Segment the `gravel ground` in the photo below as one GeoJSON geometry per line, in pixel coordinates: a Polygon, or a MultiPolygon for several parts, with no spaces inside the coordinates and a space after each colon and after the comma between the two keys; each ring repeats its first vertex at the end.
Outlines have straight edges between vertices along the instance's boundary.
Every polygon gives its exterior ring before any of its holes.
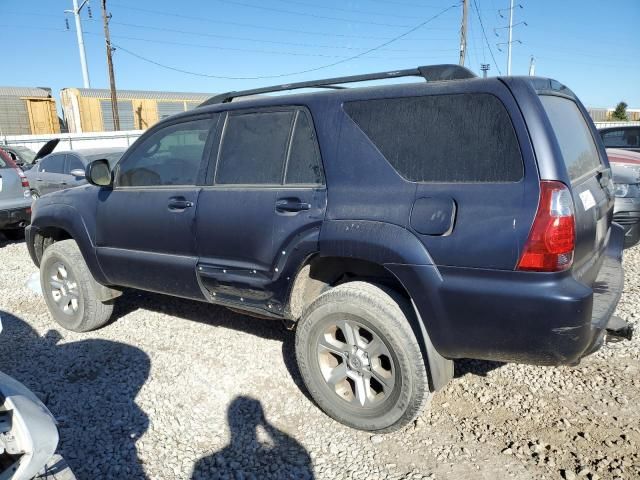
{"type": "MultiPolygon", "coordinates": [[[[91,334],[76,334],[58,329],[49,317],[43,299],[23,286],[35,269],[22,242],[10,243],[0,239],[0,314],[5,327],[0,339],[0,368],[35,391],[59,420],[61,439],[58,451],[65,457],[79,479],[109,478],[194,479],[316,478],[395,479],[406,478],[517,479],[640,478],[640,388],[640,340],[608,345],[577,367],[548,368],[465,360],[456,364],[456,378],[433,398],[432,408],[404,431],[382,436],[351,430],[326,417],[307,396],[294,363],[293,335],[277,322],[256,320],[214,306],[138,292],[128,292],[118,303],[115,322],[91,334]]],[[[617,314],[637,325],[640,314],[640,247],[625,254],[626,289],[617,314]]]]}

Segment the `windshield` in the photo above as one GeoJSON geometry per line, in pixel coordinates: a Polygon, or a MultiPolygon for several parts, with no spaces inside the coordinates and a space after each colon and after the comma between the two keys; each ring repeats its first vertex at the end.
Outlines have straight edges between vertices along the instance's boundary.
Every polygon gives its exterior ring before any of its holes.
{"type": "Polygon", "coordinates": [[[600,158],[593,137],[584,117],[575,102],[563,97],[548,95],[541,95],[540,99],[551,123],[561,150],[562,156],[570,178],[572,181],[600,167],[600,158]]]}

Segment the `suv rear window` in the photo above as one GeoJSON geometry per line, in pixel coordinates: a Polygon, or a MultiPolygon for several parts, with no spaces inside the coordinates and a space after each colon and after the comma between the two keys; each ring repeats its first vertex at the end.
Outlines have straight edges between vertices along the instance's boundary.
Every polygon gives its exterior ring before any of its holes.
{"type": "Polygon", "coordinates": [[[599,155],[594,140],[583,115],[574,101],[562,97],[550,95],[541,95],[540,99],[555,133],[569,176],[572,181],[601,166],[599,155]]]}
{"type": "Polygon", "coordinates": [[[518,143],[510,117],[501,101],[491,94],[453,94],[358,101],[346,103],[344,109],[374,144],[391,165],[406,179],[416,182],[517,182],[523,177],[523,163],[518,143]]]}

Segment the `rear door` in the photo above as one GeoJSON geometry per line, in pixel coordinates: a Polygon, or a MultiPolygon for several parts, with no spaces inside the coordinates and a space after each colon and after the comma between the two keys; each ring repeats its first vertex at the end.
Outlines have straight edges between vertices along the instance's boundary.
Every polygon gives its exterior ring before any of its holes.
{"type": "Polygon", "coordinates": [[[612,176],[610,168],[602,161],[591,130],[588,125],[583,113],[575,101],[564,96],[543,94],[540,99],[554,131],[569,178],[574,202],[576,219],[576,244],[573,269],[574,275],[590,286],[594,281],[600,269],[602,255],[607,245],[613,213],[613,205],[612,176]]]}
{"type": "Polygon", "coordinates": [[[42,159],[39,164],[37,170],[33,170],[29,177],[35,179],[35,187],[41,196],[55,191],[61,189],[66,181],[64,170],[66,158],[66,154],[62,153],[54,153],[42,159]]]}
{"type": "Polygon", "coordinates": [[[325,211],[326,195],[319,151],[310,113],[300,106],[229,112],[224,120],[218,150],[206,185],[202,191],[197,214],[198,273],[203,286],[216,301],[266,308],[273,303],[274,283],[279,279],[284,265],[294,252],[295,241],[321,223],[325,211]]]}
{"type": "Polygon", "coordinates": [[[0,154],[0,211],[10,210],[15,208],[24,207],[25,203],[24,189],[22,186],[21,178],[13,166],[0,154]]]}

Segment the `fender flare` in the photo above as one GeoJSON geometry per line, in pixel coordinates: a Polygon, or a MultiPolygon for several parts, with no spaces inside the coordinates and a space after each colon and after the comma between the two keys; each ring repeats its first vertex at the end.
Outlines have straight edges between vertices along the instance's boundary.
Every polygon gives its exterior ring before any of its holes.
{"type": "Polygon", "coordinates": [[[98,298],[102,301],[108,301],[120,296],[123,292],[107,287],[109,283],[103,272],[98,260],[95,247],[87,226],[80,212],[73,206],[66,204],[49,204],[37,209],[36,217],[28,228],[27,240],[29,249],[33,260],[39,266],[34,250],[34,240],[37,233],[48,228],[61,229],[68,233],[78,246],[88,268],[94,279],[93,288],[98,298]]]}
{"type": "Polygon", "coordinates": [[[441,278],[425,246],[415,235],[405,228],[397,225],[377,221],[359,220],[325,220],[320,231],[320,255],[360,259],[381,265],[395,277],[410,295],[415,313],[416,324],[413,329],[419,341],[421,349],[429,371],[430,389],[435,392],[444,387],[454,375],[453,361],[442,356],[432,342],[428,324],[424,320],[413,299],[418,295],[424,295],[428,292],[416,291],[416,286],[410,285],[401,278],[396,267],[403,265],[419,265],[434,271],[432,276],[433,282],[439,282],[441,278]]]}

